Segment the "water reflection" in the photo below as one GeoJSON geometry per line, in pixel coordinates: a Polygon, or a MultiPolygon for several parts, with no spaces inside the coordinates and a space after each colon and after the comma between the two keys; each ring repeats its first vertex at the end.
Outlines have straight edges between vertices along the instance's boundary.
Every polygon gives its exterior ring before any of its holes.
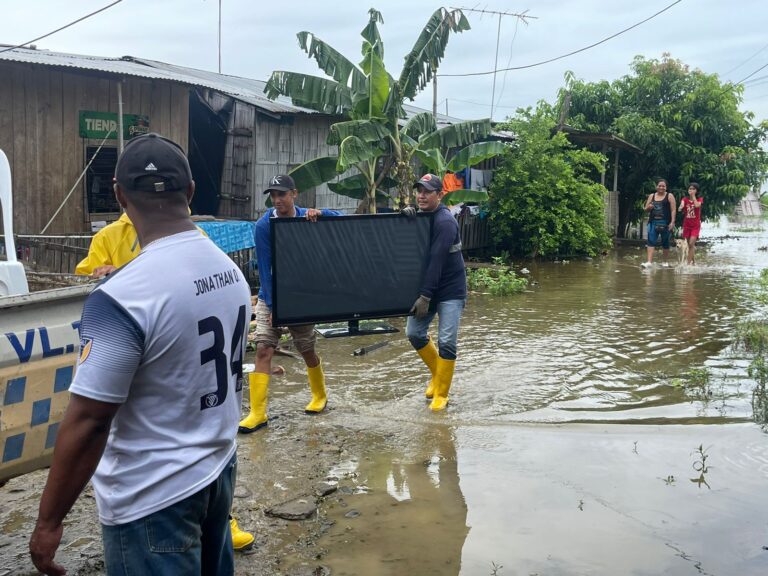
{"type": "Polygon", "coordinates": [[[348,494],[340,503],[329,505],[327,515],[336,522],[327,535],[327,545],[335,549],[323,561],[334,574],[400,575],[404,574],[441,575],[459,574],[462,548],[469,530],[466,523],[467,509],[460,487],[453,431],[447,426],[438,424],[421,430],[419,446],[390,448],[380,445],[340,477],[340,490],[348,494]]]}

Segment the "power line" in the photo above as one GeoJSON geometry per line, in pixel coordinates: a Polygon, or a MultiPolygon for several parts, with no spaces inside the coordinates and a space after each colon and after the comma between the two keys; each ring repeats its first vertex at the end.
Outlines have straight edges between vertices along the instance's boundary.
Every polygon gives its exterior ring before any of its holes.
{"type": "Polygon", "coordinates": [[[733,84],[735,86],[741,84],[742,84],[748,79],[755,75],[755,74],[768,67],[768,63],[765,64],[737,82],[733,84]]]}
{"type": "MultiPolygon", "coordinates": [[[[455,98],[447,98],[442,101],[447,101],[460,102],[475,105],[477,106],[490,107],[490,104],[486,104],[477,102],[464,100],[455,98]]],[[[493,107],[500,108],[505,108],[516,109],[521,106],[506,106],[497,104],[493,107]]]]}
{"type": "Polygon", "coordinates": [[[727,76],[732,72],[736,70],[751,60],[760,53],[768,47],[768,43],[761,48],[746,59],[736,66],[726,72],[721,76],[727,76]]]}
{"type": "MultiPolygon", "coordinates": [[[[522,13],[518,13],[495,11],[485,9],[467,8],[462,8],[459,10],[470,12],[477,12],[483,14],[489,14],[498,15],[498,24],[496,44],[496,51],[493,75],[493,85],[491,99],[491,104],[490,119],[493,120],[493,112],[495,99],[496,77],[496,73],[498,65],[498,56],[500,35],[502,16],[511,16],[516,18],[518,23],[521,21],[527,25],[527,18],[537,19],[536,17],[527,15],[527,10],[522,13]]],[[[518,29],[516,27],[515,36],[518,29]]],[[[451,9],[457,10],[455,7],[451,9]]]]}
{"type": "Polygon", "coordinates": [[[122,2],[124,0],[116,0],[110,4],[69,23],[53,31],[18,45],[10,47],[0,50],[0,53],[2,53],[17,49],[33,43],[50,36],[74,25],[114,6],[122,2]]]}
{"type": "Polygon", "coordinates": [[[446,77],[459,77],[476,76],[494,74],[499,71],[516,70],[531,68],[556,61],[590,49],[608,41],[637,27],[649,21],[670,9],[683,0],[677,0],[658,12],[639,22],[599,41],[584,47],[556,57],[542,61],[526,65],[507,68],[499,70],[495,70],[483,72],[466,73],[456,74],[440,74],[437,76],[446,77]]]}
{"type": "MultiPolygon", "coordinates": [[[[513,50],[514,44],[518,33],[519,23],[518,19],[515,24],[515,28],[514,32],[513,37],[510,43],[510,51],[507,66],[510,66],[513,55],[513,50]]],[[[503,96],[504,91],[508,74],[509,72],[505,71],[503,79],[499,97],[496,101],[496,106],[500,102],[503,96]]]]}

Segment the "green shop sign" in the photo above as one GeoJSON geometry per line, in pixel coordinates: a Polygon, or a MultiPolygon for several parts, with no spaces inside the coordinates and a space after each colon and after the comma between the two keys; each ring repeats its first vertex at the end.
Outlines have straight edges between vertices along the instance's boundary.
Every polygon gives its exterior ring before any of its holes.
{"type": "MultiPolygon", "coordinates": [[[[99,139],[113,139],[117,140],[118,126],[118,117],[116,113],[85,111],[80,111],[79,116],[79,133],[82,138],[99,139]]],[[[144,115],[123,114],[123,137],[127,140],[135,136],[149,132],[149,117],[144,115]]]]}

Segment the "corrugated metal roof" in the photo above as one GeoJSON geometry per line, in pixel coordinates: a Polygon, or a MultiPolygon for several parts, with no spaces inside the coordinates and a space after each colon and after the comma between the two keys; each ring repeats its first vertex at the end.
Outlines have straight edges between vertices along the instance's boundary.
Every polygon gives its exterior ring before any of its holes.
{"type": "MultiPolygon", "coordinates": [[[[168,81],[215,90],[266,111],[277,114],[318,114],[313,110],[293,105],[290,99],[282,96],[273,101],[269,100],[263,93],[266,82],[170,64],[158,61],[127,56],[116,58],[71,54],[40,50],[19,48],[0,53],[0,61],[7,61],[101,72],[118,76],[130,76],[168,81]]],[[[465,120],[438,113],[436,119],[438,128],[461,122],[465,120]]],[[[408,117],[428,110],[406,103],[403,107],[408,117]]],[[[506,136],[493,132],[498,136],[506,136]]]]}
{"type": "Polygon", "coordinates": [[[265,82],[172,65],[161,62],[130,57],[112,58],[61,53],[44,50],[20,49],[0,52],[0,61],[8,61],[39,65],[60,67],[101,72],[118,76],[133,76],[142,78],[163,80],[216,90],[273,113],[317,113],[312,110],[292,105],[289,98],[280,97],[275,101],[268,100],[263,93],[265,82]]]}

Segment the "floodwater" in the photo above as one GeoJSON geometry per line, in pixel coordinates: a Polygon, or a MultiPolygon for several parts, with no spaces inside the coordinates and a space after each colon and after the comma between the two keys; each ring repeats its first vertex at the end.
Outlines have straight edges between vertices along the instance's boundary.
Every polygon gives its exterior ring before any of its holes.
{"type": "Polygon", "coordinates": [[[639,269],[645,248],[623,247],[600,259],[528,265],[533,284],[526,294],[504,298],[478,294],[469,297],[460,335],[459,356],[447,413],[431,415],[422,397],[427,372],[402,335],[320,340],[333,405],[328,420],[357,428],[370,447],[342,462],[332,475],[349,491],[342,504],[328,503],[327,516],[335,522],[319,541],[327,552],[321,562],[334,574],[503,575],[652,575],[663,574],[768,575],[768,436],[752,420],[751,393],[755,383],[746,376],[747,359],[730,348],[735,325],[753,312],[748,280],[768,264],[768,233],[761,222],[722,223],[703,227],[708,246],[698,248],[696,267],[679,267],[672,249],[672,268],[639,269]],[[367,355],[352,356],[353,349],[383,341],[390,344],[367,355]],[[688,387],[690,370],[709,373],[709,382],[688,387]]]}
{"type": "MultiPolygon", "coordinates": [[[[256,551],[236,556],[236,575],[485,576],[768,575],[768,436],[752,419],[751,397],[754,384],[745,374],[749,359],[730,348],[736,324],[754,312],[749,282],[768,262],[768,232],[761,221],[727,222],[703,227],[707,245],[697,252],[697,267],[678,266],[672,250],[673,268],[639,269],[646,250],[641,247],[621,247],[598,259],[524,265],[530,269],[531,287],[526,293],[505,298],[472,293],[463,318],[455,377],[447,411],[432,415],[423,396],[428,372],[404,337],[402,318],[390,321],[401,333],[350,338],[317,339],[328,382],[329,408],[312,418],[300,412],[309,398],[302,362],[276,355],[287,371],[270,384],[270,427],[239,439],[239,468],[234,513],[241,525],[257,534],[256,551]],[[316,481],[336,479],[339,490],[320,501],[318,514],[301,523],[266,517],[264,508],[312,491],[316,481]],[[355,349],[386,343],[368,354],[354,356],[355,349]]],[[[0,576],[33,574],[26,550],[46,472],[42,470],[10,481],[0,492],[0,576]]],[[[69,515],[59,557],[73,574],[102,575],[103,569],[93,498],[86,492],[69,515]]]]}

